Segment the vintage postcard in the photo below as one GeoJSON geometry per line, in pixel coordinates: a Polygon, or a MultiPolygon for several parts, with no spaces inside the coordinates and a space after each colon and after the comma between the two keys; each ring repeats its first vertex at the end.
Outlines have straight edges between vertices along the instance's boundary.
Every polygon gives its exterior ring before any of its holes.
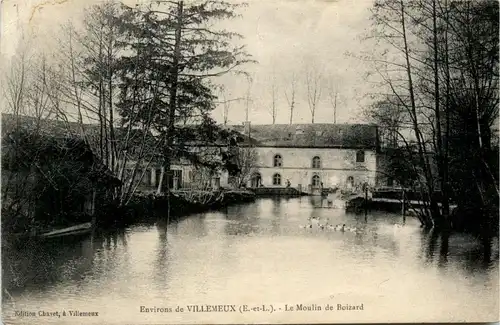
{"type": "Polygon", "coordinates": [[[96,0],[4,0],[1,4],[1,266],[2,324],[221,324],[499,322],[499,120],[499,2],[494,0],[227,0],[100,1],[96,0]]]}

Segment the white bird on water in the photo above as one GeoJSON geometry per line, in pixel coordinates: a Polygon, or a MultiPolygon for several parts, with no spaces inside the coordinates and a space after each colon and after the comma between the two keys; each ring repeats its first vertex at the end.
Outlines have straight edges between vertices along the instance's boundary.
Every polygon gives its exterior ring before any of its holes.
{"type": "Polygon", "coordinates": [[[327,218],[325,224],[320,224],[318,225],[321,230],[322,228],[322,230],[326,228],[328,228],[329,224],[329,218],[327,218]]]}
{"type": "Polygon", "coordinates": [[[347,225],[343,224],[342,227],[340,224],[334,227],[335,232],[336,231],[339,231],[344,232],[345,230],[345,226],[347,225]]]}
{"type": "Polygon", "coordinates": [[[317,226],[319,223],[319,218],[317,217],[309,217],[308,220],[310,223],[315,223],[317,226]]]}

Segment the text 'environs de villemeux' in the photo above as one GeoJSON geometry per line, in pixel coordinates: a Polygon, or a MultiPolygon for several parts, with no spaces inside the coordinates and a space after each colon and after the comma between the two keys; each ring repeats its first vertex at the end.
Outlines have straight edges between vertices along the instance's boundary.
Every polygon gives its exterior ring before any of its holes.
{"type": "MultiPolygon", "coordinates": [[[[268,308],[264,306],[261,308],[250,308],[245,304],[243,310],[234,304],[216,305],[209,305],[206,304],[202,305],[187,305],[184,307],[179,306],[175,307],[163,307],[153,306],[149,307],[145,306],[140,306],[140,313],[161,313],[184,312],[198,313],[211,312],[232,312],[256,310],[259,311],[267,311],[268,308]]],[[[285,304],[283,308],[276,308],[277,310],[284,311],[330,311],[337,310],[341,311],[350,310],[364,310],[363,304],[358,305],[338,304],[336,307],[332,305],[321,306],[316,304],[308,305],[298,304],[294,306],[285,304]]],[[[270,308],[274,310],[274,307],[270,308]]]]}

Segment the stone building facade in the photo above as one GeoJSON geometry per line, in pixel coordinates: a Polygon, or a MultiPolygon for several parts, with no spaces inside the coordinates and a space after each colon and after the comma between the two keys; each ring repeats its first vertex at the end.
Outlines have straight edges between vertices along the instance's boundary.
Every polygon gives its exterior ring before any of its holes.
{"type": "Polygon", "coordinates": [[[247,185],[249,187],[263,186],[270,187],[281,187],[290,186],[308,193],[318,192],[320,188],[354,187],[365,182],[374,185],[376,173],[376,151],[360,149],[326,148],[261,147],[256,149],[259,155],[258,170],[252,176],[247,185]]]}
{"type": "MultiPolygon", "coordinates": [[[[292,187],[309,194],[319,194],[322,188],[354,188],[364,183],[375,186],[377,182],[378,131],[376,126],[363,124],[330,124],[252,125],[245,123],[242,125],[228,126],[244,136],[243,148],[255,150],[257,158],[254,164],[253,171],[247,178],[246,187],[292,187]]],[[[171,187],[175,189],[180,188],[188,188],[200,183],[201,172],[187,162],[178,161],[172,165],[173,174],[171,187]]],[[[230,187],[233,183],[226,171],[218,171],[208,178],[201,181],[205,186],[214,188],[223,187],[230,187]]],[[[152,188],[158,185],[161,173],[161,167],[151,167],[142,180],[143,186],[152,188]]]]}
{"type": "Polygon", "coordinates": [[[374,186],[376,182],[377,171],[378,134],[376,126],[360,124],[305,124],[283,125],[251,125],[247,123],[241,126],[233,127],[248,137],[247,145],[253,147],[258,154],[255,170],[248,181],[247,187],[293,187],[310,194],[318,194],[321,188],[334,188],[355,187],[364,183],[374,186]]]}

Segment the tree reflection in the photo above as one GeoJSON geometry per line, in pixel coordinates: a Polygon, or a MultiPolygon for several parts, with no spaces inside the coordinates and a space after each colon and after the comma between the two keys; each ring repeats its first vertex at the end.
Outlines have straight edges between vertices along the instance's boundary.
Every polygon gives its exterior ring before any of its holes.
{"type": "Polygon", "coordinates": [[[320,208],[322,207],[322,203],[323,199],[321,196],[309,196],[309,203],[310,203],[312,207],[316,208],[320,208]]]}
{"type": "Polygon", "coordinates": [[[493,257],[491,241],[486,249],[485,244],[482,240],[471,235],[460,233],[452,233],[448,230],[438,231],[432,229],[429,231],[423,231],[422,236],[426,246],[422,248],[426,254],[426,263],[431,264],[436,257],[438,267],[447,267],[448,263],[461,264],[461,268],[475,272],[488,269],[493,265],[492,260],[498,260],[498,256],[493,257]],[[451,237],[453,240],[451,245],[450,243],[451,237]]]}
{"type": "Polygon", "coordinates": [[[170,254],[170,249],[169,245],[167,232],[168,226],[166,220],[160,220],[155,223],[159,235],[158,242],[156,250],[155,267],[153,268],[154,272],[153,277],[160,290],[168,287],[169,268],[170,254]]]}
{"type": "Polygon", "coordinates": [[[255,204],[251,205],[241,205],[232,207],[229,211],[228,220],[224,227],[224,231],[226,235],[231,236],[247,236],[255,232],[261,225],[260,223],[264,221],[261,215],[261,210],[259,206],[255,204]]]}
{"type": "Polygon", "coordinates": [[[93,268],[93,260],[95,252],[95,242],[91,236],[81,238],[70,238],[64,237],[43,241],[31,240],[26,242],[24,246],[2,248],[2,287],[12,292],[21,291],[30,288],[36,288],[43,291],[49,284],[64,281],[68,279],[79,281],[93,268]]]}
{"type": "Polygon", "coordinates": [[[440,251],[439,266],[442,267],[446,266],[448,260],[449,246],[449,242],[450,232],[447,230],[441,232],[441,240],[440,251]]]}
{"type": "MultiPolygon", "coordinates": [[[[159,242],[165,242],[167,241],[168,233],[167,235],[168,226],[166,220],[160,219],[155,223],[155,224],[159,237],[159,242]]],[[[174,225],[174,223],[171,223],[171,225],[174,225]]]]}
{"type": "MultiPolygon", "coordinates": [[[[428,238],[428,243],[426,257],[427,255],[427,263],[431,263],[433,260],[439,236],[439,232],[434,229],[432,229],[426,234],[428,238]]],[[[424,229],[424,233],[426,232],[424,229]]]]}

